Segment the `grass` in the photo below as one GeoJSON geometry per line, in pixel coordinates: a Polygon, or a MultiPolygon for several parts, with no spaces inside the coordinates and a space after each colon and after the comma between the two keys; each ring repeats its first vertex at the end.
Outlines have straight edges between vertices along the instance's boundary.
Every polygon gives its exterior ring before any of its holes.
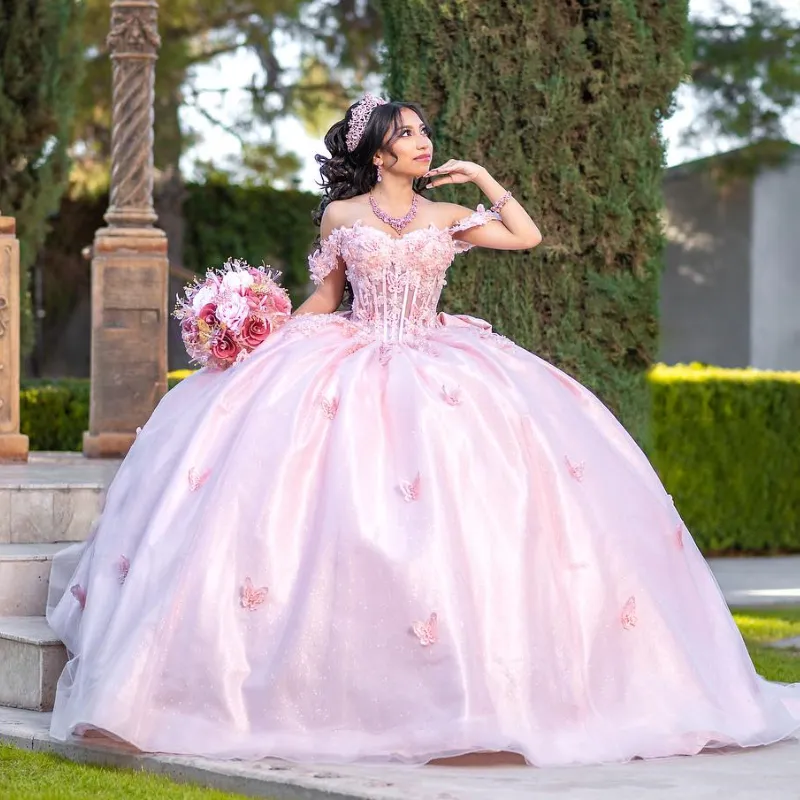
{"type": "Polygon", "coordinates": [[[238,800],[244,796],[174,782],[167,778],[146,773],[77,764],[53,755],[22,750],[0,743],[0,799],[5,800],[95,800],[190,800],[238,800]]]}
{"type": "MultiPolygon", "coordinates": [[[[0,799],[5,800],[81,800],[90,796],[94,800],[140,800],[231,800],[242,796],[173,782],[167,778],[138,772],[76,764],[49,754],[35,753],[0,744],[0,799]]],[[[734,618],[744,638],[758,672],[769,680],[791,683],[800,682],[800,651],[775,650],[768,647],[768,642],[800,636],[800,607],[789,608],[745,609],[734,611],[734,618]]]]}
{"type": "Polygon", "coordinates": [[[778,650],[767,647],[767,643],[782,639],[800,637],[800,607],[736,610],[733,615],[745,641],[758,673],[770,680],[788,683],[800,682],[800,650],[778,650]]]}

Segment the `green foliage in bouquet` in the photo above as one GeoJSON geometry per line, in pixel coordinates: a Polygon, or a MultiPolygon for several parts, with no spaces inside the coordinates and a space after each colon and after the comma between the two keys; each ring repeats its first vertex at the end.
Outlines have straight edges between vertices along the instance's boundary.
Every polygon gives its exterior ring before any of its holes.
{"type": "MultiPolygon", "coordinates": [[[[663,243],[660,217],[664,149],[658,125],[670,112],[673,92],[685,73],[688,44],[687,0],[599,0],[590,3],[523,0],[489,3],[479,0],[415,0],[381,0],[386,37],[389,97],[420,101],[431,117],[435,133],[435,166],[451,158],[477,161],[513,193],[539,224],[545,241],[532,252],[472,251],[452,269],[444,299],[448,311],[474,313],[491,321],[503,333],[567,371],[598,394],[640,442],[645,440],[648,404],[644,373],[655,357],[657,338],[657,293],[663,243]]],[[[485,201],[474,187],[430,190],[433,197],[469,205],[485,201]]]]}
{"type": "Polygon", "coordinates": [[[735,550],[756,553],[800,551],[800,437],[796,434],[800,415],[800,372],[769,372],[750,369],[738,370],[696,366],[656,367],[649,374],[652,397],[652,438],[651,459],[699,547],[706,553],[735,550]]]}

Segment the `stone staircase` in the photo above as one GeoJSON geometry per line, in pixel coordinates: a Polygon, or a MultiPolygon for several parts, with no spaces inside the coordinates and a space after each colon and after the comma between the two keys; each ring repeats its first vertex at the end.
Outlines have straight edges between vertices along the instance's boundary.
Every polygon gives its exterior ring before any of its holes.
{"type": "Polygon", "coordinates": [[[32,453],[27,464],[0,464],[0,705],[46,712],[52,708],[57,680],[66,661],[66,650],[49,628],[44,617],[52,558],[56,552],[70,543],[85,540],[101,510],[106,488],[118,467],[119,461],[88,460],[78,453],[32,453]]]}

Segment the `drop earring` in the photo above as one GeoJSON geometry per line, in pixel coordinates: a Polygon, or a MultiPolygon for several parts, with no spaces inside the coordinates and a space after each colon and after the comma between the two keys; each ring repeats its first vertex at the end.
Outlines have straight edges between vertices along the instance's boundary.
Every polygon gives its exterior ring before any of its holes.
{"type": "Polygon", "coordinates": [[[377,166],[376,164],[377,170],[377,182],[381,182],[382,180],[382,167],[379,163],[377,166]]]}

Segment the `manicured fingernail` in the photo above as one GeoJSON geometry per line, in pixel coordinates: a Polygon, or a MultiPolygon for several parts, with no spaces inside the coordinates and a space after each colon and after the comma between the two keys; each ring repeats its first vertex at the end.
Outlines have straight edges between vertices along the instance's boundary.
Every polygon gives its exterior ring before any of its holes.
{"type": "Polygon", "coordinates": [[[427,184],[425,188],[428,189],[433,188],[433,184],[429,183],[430,184],[427,184]]]}

